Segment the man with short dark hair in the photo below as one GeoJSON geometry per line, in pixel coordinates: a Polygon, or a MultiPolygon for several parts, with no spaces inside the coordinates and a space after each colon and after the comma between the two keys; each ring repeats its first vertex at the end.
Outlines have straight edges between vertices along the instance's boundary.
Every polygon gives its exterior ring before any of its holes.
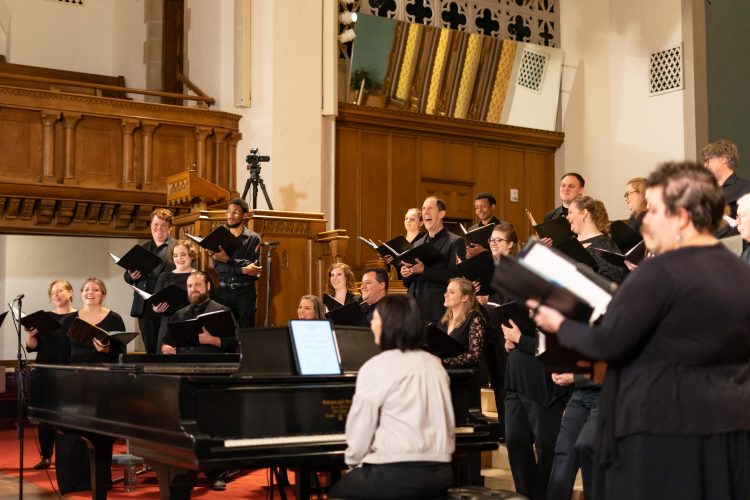
{"type": "Polygon", "coordinates": [[[361,288],[360,288],[362,300],[362,308],[368,321],[371,322],[375,308],[378,302],[388,294],[389,278],[387,271],[383,268],[370,267],[364,270],[362,277],[361,288]]]}
{"type": "Polygon", "coordinates": [[[730,208],[730,215],[732,218],[736,217],[738,199],[745,194],[750,193],[750,181],[741,178],[735,173],[739,163],[739,154],[736,146],[733,142],[726,140],[719,140],[706,145],[701,151],[704,161],[704,165],[716,178],[724,193],[725,198],[725,202],[730,208]]]}
{"type": "MultiPolygon", "coordinates": [[[[494,215],[496,208],[496,199],[494,195],[488,192],[479,192],[474,198],[474,210],[479,220],[479,222],[469,227],[469,231],[488,225],[499,224],[503,222],[494,215]]],[[[484,250],[483,246],[471,243],[467,243],[467,257],[469,258],[484,250]]]]}
{"type": "Polygon", "coordinates": [[[561,205],[545,215],[544,222],[548,222],[561,217],[567,217],[569,204],[575,199],[584,195],[585,179],[579,174],[574,172],[564,173],[561,179],[559,190],[561,205]]]}
{"type": "MultiPolygon", "coordinates": [[[[125,282],[150,294],[154,293],[158,277],[162,272],[174,270],[175,266],[169,252],[169,248],[176,240],[170,236],[173,214],[169,209],[155,209],[150,215],[150,229],[152,238],[141,246],[161,259],[162,263],[154,268],[148,275],[142,276],[140,271],[127,270],[124,274],[125,282]]],[[[157,352],[157,336],[162,316],[154,313],[150,305],[147,305],[142,296],[134,291],[130,315],[138,318],[139,327],[145,347],[147,353],[152,354],[157,352]]]]}
{"type": "MultiPolygon", "coordinates": [[[[177,354],[178,350],[174,346],[175,342],[170,333],[167,324],[169,323],[194,319],[201,314],[219,311],[228,311],[229,308],[210,299],[211,282],[207,274],[201,271],[194,271],[187,279],[187,290],[189,305],[177,311],[162,324],[159,334],[159,346],[161,354],[177,354]]],[[[200,347],[180,348],[180,353],[205,353],[236,352],[238,345],[237,336],[224,336],[220,334],[225,332],[209,332],[204,328],[198,337],[200,347]]]]}
{"type": "Polygon", "coordinates": [[[219,279],[219,285],[214,295],[216,301],[228,307],[236,318],[241,328],[255,327],[256,294],[256,282],[261,271],[260,262],[260,252],[261,240],[260,236],[245,226],[249,207],[246,201],[238,198],[230,201],[227,211],[227,225],[231,233],[242,241],[242,245],[229,255],[224,249],[212,255],[214,267],[219,279]]]}
{"type": "Polygon", "coordinates": [[[414,246],[431,243],[445,258],[439,263],[428,266],[418,260],[413,264],[404,262],[401,268],[401,273],[404,278],[404,285],[408,287],[408,293],[416,299],[422,312],[424,320],[430,322],[439,322],[445,312],[444,303],[444,294],[449,280],[460,275],[457,265],[457,259],[466,260],[466,249],[464,239],[448,231],[443,224],[443,220],[446,214],[446,206],[443,200],[430,196],[423,202],[422,211],[424,227],[428,231],[414,242],[414,246]]]}

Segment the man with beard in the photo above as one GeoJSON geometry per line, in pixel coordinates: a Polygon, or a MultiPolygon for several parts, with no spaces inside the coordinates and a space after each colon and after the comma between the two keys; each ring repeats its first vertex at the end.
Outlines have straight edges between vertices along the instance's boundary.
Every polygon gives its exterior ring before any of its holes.
{"type": "Polygon", "coordinates": [[[418,260],[414,264],[404,263],[401,268],[404,285],[408,287],[408,294],[414,297],[417,301],[425,321],[436,323],[440,321],[445,311],[444,302],[444,295],[449,280],[460,275],[457,265],[458,258],[462,261],[466,259],[466,249],[464,239],[448,231],[443,224],[443,220],[446,214],[446,206],[443,200],[431,196],[425,199],[422,208],[423,223],[427,233],[414,241],[414,246],[425,244],[432,244],[445,258],[440,262],[431,266],[427,266],[418,260]]]}
{"type": "Polygon", "coordinates": [[[238,198],[231,201],[227,210],[227,225],[231,233],[242,241],[242,245],[230,254],[223,250],[212,255],[215,270],[219,279],[219,286],[214,295],[216,301],[228,307],[236,318],[241,328],[255,326],[256,294],[256,282],[261,271],[259,264],[261,239],[259,235],[245,227],[246,216],[249,211],[249,207],[246,201],[238,198]]]}
{"type": "Polygon", "coordinates": [[[360,289],[361,293],[362,301],[361,305],[367,319],[368,323],[372,321],[372,317],[376,306],[379,301],[387,295],[389,284],[389,279],[387,271],[383,268],[372,267],[364,270],[360,289]]]}
{"type": "Polygon", "coordinates": [[[204,327],[198,338],[200,346],[194,347],[174,348],[175,343],[167,327],[168,323],[193,319],[202,314],[219,311],[227,311],[229,308],[210,299],[209,294],[211,287],[211,283],[206,273],[199,271],[195,271],[187,278],[187,289],[189,305],[179,310],[168,318],[168,322],[163,324],[159,334],[161,354],[206,353],[237,352],[238,342],[235,336],[220,336],[220,332],[209,332],[204,327]]]}
{"type": "MultiPolygon", "coordinates": [[[[150,214],[150,228],[153,239],[141,245],[147,250],[160,258],[163,262],[152,270],[148,275],[142,276],[140,271],[127,270],[123,275],[126,282],[150,294],[154,293],[158,276],[163,272],[174,270],[173,261],[169,252],[169,248],[176,240],[170,237],[169,233],[173,218],[172,212],[166,209],[157,209],[150,214]]],[[[142,296],[134,291],[130,316],[138,318],[139,327],[145,346],[146,352],[152,354],[157,352],[157,335],[162,317],[154,313],[150,305],[146,305],[145,301],[142,296]]]]}

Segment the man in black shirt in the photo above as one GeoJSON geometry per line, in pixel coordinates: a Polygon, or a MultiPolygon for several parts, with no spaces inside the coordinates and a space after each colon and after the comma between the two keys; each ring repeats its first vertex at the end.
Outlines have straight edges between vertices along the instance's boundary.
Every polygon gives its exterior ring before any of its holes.
{"type": "Polygon", "coordinates": [[[585,180],[580,174],[574,172],[570,172],[563,175],[560,185],[559,192],[562,204],[544,216],[544,223],[562,217],[566,217],[568,212],[568,207],[571,202],[584,194],[585,180]]]}
{"type": "MultiPolygon", "coordinates": [[[[737,214],[737,203],[739,198],[750,192],[750,182],[737,176],[735,171],[739,163],[739,156],[737,147],[733,142],[726,140],[719,140],[706,145],[701,151],[704,161],[704,165],[714,176],[721,187],[725,198],[725,203],[729,210],[729,216],[735,218],[737,214]]],[[[718,238],[724,238],[737,235],[737,228],[723,223],[713,234],[718,238]]],[[[748,244],[744,243],[743,249],[748,250],[748,244]]]]}
{"type": "Polygon", "coordinates": [[[163,324],[159,333],[160,351],[163,354],[192,353],[207,353],[236,352],[238,345],[237,336],[225,335],[229,332],[209,332],[204,327],[198,338],[200,346],[175,349],[175,343],[166,324],[195,318],[202,314],[219,311],[228,311],[228,308],[210,299],[211,282],[206,274],[200,271],[195,271],[187,278],[187,290],[189,305],[179,310],[168,318],[168,322],[163,324]]]}
{"type": "Polygon", "coordinates": [[[259,235],[245,227],[246,220],[249,209],[247,202],[242,199],[235,199],[230,202],[227,211],[227,225],[231,233],[242,240],[242,245],[229,255],[223,250],[212,255],[214,266],[219,279],[219,285],[214,296],[217,302],[226,306],[230,309],[241,327],[255,327],[256,294],[256,282],[261,271],[259,264],[261,240],[259,235]]]}
{"type": "MultiPolygon", "coordinates": [[[[172,212],[166,209],[157,209],[150,214],[150,226],[152,239],[142,245],[147,250],[160,258],[163,262],[144,277],[140,272],[128,270],[124,274],[125,282],[153,295],[159,274],[163,272],[174,270],[174,264],[168,249],[175,241],[169,234],[173,218],[172,212]]],[[[157,352],[157,338],[161,317],[154,313],[150,305],[145,303],[141,295],[134,291],[130,316],[138,318],[139,327],[146,348],[146,352],[152,354],[157,352]]]]}
{"type": "MultiPolygon", "coordinates": [[[[486,192],[481,192],[474,197],[474,210],[480,222],[471,226],[468,231],[488,225],[500,224],[502,221],[497,218],[494,214],[496,209],[496,199],[493,194],[486,192]]],[[[469,243],[466,250],[469,258],[484,250],[484,246],[469,243]]]]}
{"type": "Polygon", "coordinates": [[[377,304],[381,299],[387,295],[389,284],[389,278],[386,270],[382,268],[368,268],[363,271],[361,286],[362,307],[368,322],[371,322],[374,311],[377,304]]]}
{"type": "Polygon", "coordinates": [[[413,242],[415,247],[424,244],[431,244],[443,255],[444,260],[431,266],[427,266],[418,260],[413,264],[403,263],[401,269],[404,285],[408,287],[408,293],[416,299],[422,312],[424,320],[430,322],[439,322],[445,312],[444,303],[444,295],[449,280],[460,275],[457,265],[457,259],[466,260],[466,249],[464,239],[452,234],[444,227],[443,222],[446,212],[446,206],[443,200],[432,196],[425,199],[422,208],[423,223],[427,233],[413,242]]]}

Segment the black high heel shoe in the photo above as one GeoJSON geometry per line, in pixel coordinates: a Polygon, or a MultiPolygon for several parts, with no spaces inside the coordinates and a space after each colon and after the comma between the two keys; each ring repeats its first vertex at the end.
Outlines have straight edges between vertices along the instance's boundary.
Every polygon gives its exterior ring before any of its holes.
{"type": "Polygon", "coordinates": [[[34,471],[35,470],[41,470],[49,468],[51,465],[51,460],[50,458],[42,457],[40,461],[40,462],[33,466],[34,471]]]}

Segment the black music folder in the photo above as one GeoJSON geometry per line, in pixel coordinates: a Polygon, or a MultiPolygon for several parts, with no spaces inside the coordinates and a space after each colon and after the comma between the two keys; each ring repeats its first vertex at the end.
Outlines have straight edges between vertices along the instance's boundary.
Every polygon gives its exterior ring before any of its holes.
{"type": "Polygon", "coordinates": [[[151,305],[157,305],[165,302],[169,304],[169,307],[165,314],[170,314],[188,305],[189,301],[186,289],[176,284],[171,284],[156,293],[150,294],[131,285],[134,291],[138,294],[151,305]]]}
{"type": "Polygon", "coordinates": [[[553,247],[569,257],[575,261],[585,265],[593,269],[597,268],[597,263],[592,256],[577,238],[570,238],[558,244],[553,244],[553,247]]]}
{"type": "Polygon", "coordinates": [[[590,373],[593,367],[593,362],[576,351],[561,345],[558,340],[556,334],[545,334],[539,331],[537,334],[537,352],[536,356],[544,363],[548,371],[558,373],[590,373]]]}
{"type": "Polygon", "coordinates": [[[430,353],[441,358],[447,358],[466,353],[468,349],[463,344],[452,337],[444,330],[434,323],[430,323],[425,328],[425,342],[426,340],[425,350],[430,353]]]}
{"type": "Polygon", "coordinates": [[[554,246],[576,236],[570,228],[570,224],[567,219],[562,216],[551,221],[536,225],[533,227],[541,239],[547,237],[553,240],[553,244],[554,246]]]}
{"type": "Polygon", "coordinates": [[[635,231],[623,221],[618,220],[611,223],[610,228],[610,234],[612,239],[620,249],[623,254],[640,243],[643,239],[641,235],[635,231]]]}
{"type": "Polygon", "coordinates": [[[491,283],[495,265],[491,252],[487,251],[478,253],[474,256],[459,263],[457,267],[462,275],[467,279],[473,282],[477,280],[480,284],[480,289],[477,295],[489,295],[491,292],[491,283]]]}
{"type": "Polygon", "coordinates": [[[294,376],[296,371],[293,352],[288,327],[259,327],[257,328],[240,328],[237,333],[240,343],[240,365],[235,376],[294,376]]]}
{"type": "Polygon", "coordinates": [[[156,255],[150,252],[140,245],[135,245],[125,254],[119,258],[110,252],[110,255],[117,265],[129,271],[139,271],[144,276],[150,273],[156,267],[162,263],[162,260],[156,255]]]}
{"type": "Polygon", "coordinates": [[[359,236],[358,237],[361,241],[374,250],[383,258],[389,256],[393,259],[391,264],[395,266],[401,266],[400,255],[412,248],[412,246],[403,235],[399,235],[394,238],[384,243],[376,244],[373,240],[359,236]]]}
{"type": "Polygon", "coordinates": [[[203,238],[188,234],[184,235],[203,248],[215,253],[220,251],[220,247],[229,255],[242,245],[242,240],[235,236],[224,226],[219,226],[210,233],[210,234],[203,238]]]}
{"type": "Polygon", "coordinates": [[[91,349],[97,351],[93,344],[93,339],[96,338],[102,343],[106,344],[112,341],[119,343],[125,346],[138,336],[140,332],[109,332],[76,317],[68,330],[67,335],[72,339],[86,345],[91,349]]]}
{"type": "Polygon", "coordinates": [[[60,328],[61,324],[56,319],[46,312],[42,310],[40,310],[28,315],[23,315],[20,321],[21,325],[28,330],[37,329],[39,333],[43,334],[56,332],[60,328]]]}
{"type": "Polygon", "coordinates": [[[634,264],[640,263],[645,257],[646,249],[644,240],[642,240],[628,251],[624,253],[618,253],[603,249],[592,247],[593,250],[597,252],[606,260],[614,265],[622,267],[628,267],[624,264],[626,259],[634,264]]]}
{"type": "Polygon", "coordinates": [[[445,257],[429,242],[425,242],[406,251],[398,256],[401,261],[411,264],[415,264],[418,258],[424,265],[429,266],[445,261],[445,257]]]}
{"type": "Polygon", "coordinates": [[[216,337],[234,337],[236,334],[236,324],[230,310],[221,310],[202,314],[193,319],[182,321],[176,321],[167,323],[167,327],[175,342],[175,347],[195,347],[200,345],[198,337],[204,327],[212,335],[216,337]]]}
{"type": "Polygon", "coordinates": [[[337,325],[334,329],[334,333],[336,337],[342,371],[346,373],[351,373],[358,372],[362,365],[371,358],[381,352],[380,346],[375,344],[372,332],[369,327],[337,325]]]}
{"type": "Polygon", "coordinates": [[[334,297],[327,293],[324,293],[323,298],[323,302],[328,311],[332,311],[341,307],[344,305],[337,301],[334,297]]]}
{"type": "Polygon", "coordinates": [[[495,224],[492,223],[469,230],[466,229],[463,225],[459,223],[461,229],[467,242],[472,244],[479,245],[489,250],[489,239],[492,233],[495,224]]]}
{"type": "Polygon", "coordinates": [[[357,302],[352,302],[344,306],[339,305],[339,308],[331,309],[324,315],[335,325],[356,326],[367,326],[369,323],[362,309],[361,303],[357,302]]]}
{"type": "Polygon", "coordinates": [[[487,308],[492,307],[499,323],[503,324],[507,327],[511,327],[510,319],[518,326],[521,331],[535,331],[536,325],[530,316],[528,308],[523,304],[517,301],[512,301],[501,305],[489,303],[485,306],[487,308]]]}
{"type": "Polygon", "coordinates": [[[586,266],[581,266],[554,248],[550,248],[538,242],[532,242],[523,249],[518,258],[506,257],[501,259],[496,267],[491,285],[502,294],[523,302],[531,298],[539,300],[543,303],[558,310],[568,317],[581,321],[589,321],[595,311],[603,313],[618,285],[598,275],[586,266]]]}

